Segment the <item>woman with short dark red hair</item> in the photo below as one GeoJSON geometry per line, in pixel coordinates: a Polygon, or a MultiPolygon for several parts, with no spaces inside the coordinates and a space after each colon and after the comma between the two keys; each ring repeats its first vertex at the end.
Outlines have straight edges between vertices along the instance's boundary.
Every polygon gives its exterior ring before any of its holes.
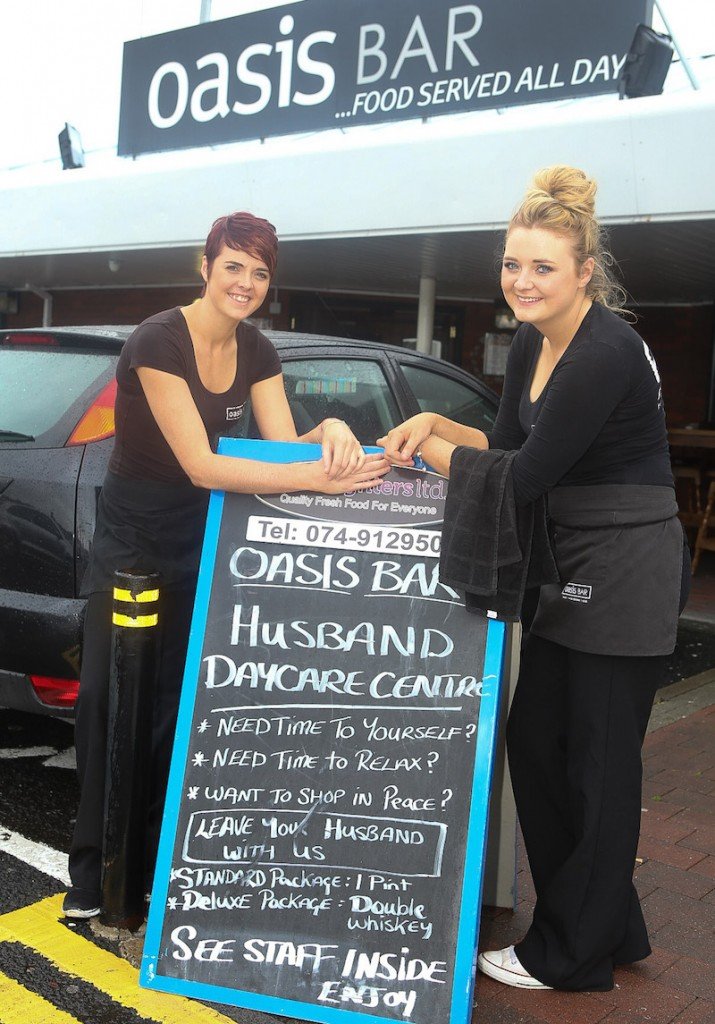
{"type": "Polygon", "coordinates": [[[147,874],[152,870],[162,812],[209,493],[213,489],[245,493],[279,493],[297,491],[340,493],[364,489],[376,484],[389,467],[383,457],[365,454],[346,423],[329,418],[299,438],[285,394],[279,357],[269,339],[247,320],[264,302],[276,266],[278,242],[272,223],[241,211],[215,220],[208,237],[201,266],[202,296],[190,305],[162,311],[141,323],[124,346],[117,367],[116,431],[114,448],[100,498],[91,561],[81,592],[88,597],[80,685],[75,727],[80,800],[69,860],[72,885],[62,906],[66,917],[87,918],[99,913],[113,572],[118,569],[162,574],[162,648],[154,704],[147,874]],[[248,401],[263,438],[321,443],[323,460],[294,464],[270,464],[216,455],[214,441],[220,434],[230,434],[246,416],[248,401]]]}
{"type": "Polygon", "coordinates": [[[268,221],[246,212],[238,212],[215,219],[207,237],[204,250],[209,275],[214,261],[225,245],[235,249],[240,249],[264,261],[271,277],[275,274],[278,252],[278,242],[274,226],[268,221]]]}

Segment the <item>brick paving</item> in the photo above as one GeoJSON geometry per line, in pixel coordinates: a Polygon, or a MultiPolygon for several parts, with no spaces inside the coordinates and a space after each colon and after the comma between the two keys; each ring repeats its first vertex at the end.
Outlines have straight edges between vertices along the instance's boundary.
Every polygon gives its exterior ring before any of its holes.
{"type": "MultiPolygon", "coordinates": [[[[715,1024],[715,705],[698,710],[649,734],[643,747],[644,789],[639,863],[634,874],[649,929],[653,955],[640,964],[616,968],[616,988],[606,993],[533,992],[510,988],[478,974],[473,1024],[695,1024],[715,1024]]],[[[534,897],[526,859],[521,855],[518,876],[518,904],[515,912],[485,908],[481,925],[480,948],[499,948],[519,939],[528,925],[534,897]]]]}

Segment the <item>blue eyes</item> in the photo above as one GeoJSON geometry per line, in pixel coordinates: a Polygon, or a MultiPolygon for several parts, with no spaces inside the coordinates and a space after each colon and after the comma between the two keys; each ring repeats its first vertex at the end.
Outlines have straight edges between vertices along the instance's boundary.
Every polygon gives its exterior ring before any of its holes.
{"type": "MultiPolygon", "coordinates": [[[[518,263],[511,261],[505,261],[503,264],[503,269],[512,273],[519,273],[520,268],[518,263]]],[[[545,275],[551,273],[555,268],[546,264],[539,264],[534,268],[537,274],[545,275]]]]}

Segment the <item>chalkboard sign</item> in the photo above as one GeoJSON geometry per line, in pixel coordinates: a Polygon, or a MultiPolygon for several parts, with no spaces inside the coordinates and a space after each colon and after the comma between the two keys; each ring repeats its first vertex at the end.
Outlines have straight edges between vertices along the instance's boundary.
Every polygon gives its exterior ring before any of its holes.
{"type": "MultiPolygon", "coordinates": [[[[375,489],[350,495],[284,494],[266,497],[212,493],[140,981],[148,988],[314,1021],[341,1024],[394,1020],[425,1024],[469,1021],[488,803],[504,645],[504,625],[467,614],[458,595],[438,580],[439,544],[447,481],[429,472],[393,469],[375,489]]],[[[219,452],[274,463],[319,458],[318,446],[222,439],[219,452]]]]}

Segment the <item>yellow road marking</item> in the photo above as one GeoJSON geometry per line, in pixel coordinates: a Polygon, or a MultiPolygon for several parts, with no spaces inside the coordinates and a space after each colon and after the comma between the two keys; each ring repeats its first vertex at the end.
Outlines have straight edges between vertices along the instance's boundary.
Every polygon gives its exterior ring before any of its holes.
{"type": "Polygon", "coordinates": [[[40,996],[26,989],[15,980],[0,973],[0,1024],[60,1024],[77,1024],[76,1019],[64,1011],[57,1008],[40,996]]]}
{"type": "MultiPolygon", "coordinates": [[[[128,963],[115,955],[102,949],[60,923],[62,894],[45,899],[31,906],[0,916],[0,941],[18,942],[30,947],[57,966],[62,971],[93,985],[116,1002],[159,1024],[234,1024],[228,1018],[214,1010],[183,997],[140,989],[138,983],[138,971],[128,963]]],[[[23,1023],[34,1019],[28,1016],[23,1023]]]]}

